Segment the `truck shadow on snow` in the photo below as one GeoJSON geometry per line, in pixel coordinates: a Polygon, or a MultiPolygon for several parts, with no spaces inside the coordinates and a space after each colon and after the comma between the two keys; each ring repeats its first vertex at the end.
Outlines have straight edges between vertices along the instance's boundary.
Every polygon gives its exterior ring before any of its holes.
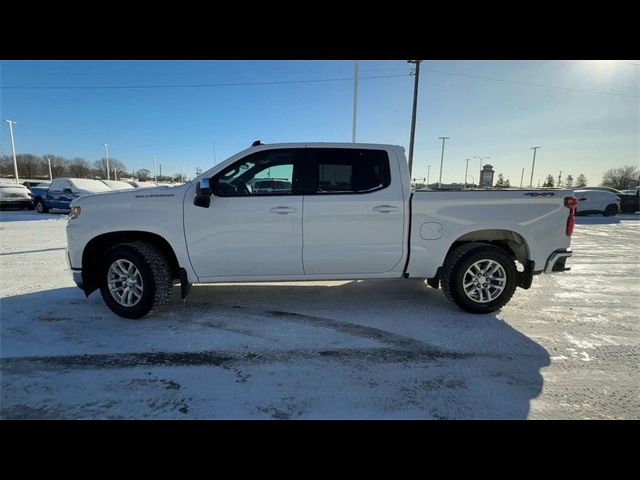
{"type": "MultiPolygon", "coordinates": [[[[78,289],[68,288],[2,298],[3,388],[3,418],[23,415],[31,400],[19,392],[14,375],[42,375],[42,379],[55,393],[56,373],[91,369],[96,385],[85,384],[87,392],[78,392],[89,403],[92,389],[105,390],[100,384],[102,377],[112,379],[126,372],[163,368],[166,380],[182,386],[169,394],[180,396],[181,411],[158,410],[133,414],[127,403],[132,399],[114,397],[105,411],[91,414],[95,417],[198,418],[527,418],[531,401],[541,393],[543,382],[540,370],[551,363],[548,351],[501,319],[503,314],[471,315],[457,309],[422,281],[373,280],[344,282],[293,284],[203,285],[194,287],[184,306],[175,290],[171,304],[140,321],[129,321],[113,316],[96,293],[86,300],[78,289]],[[56,347],[49,352],[40,345],[32,354],[15,354],[14,339],[27,338],[37,342],[40,337],[56,347]],[[230,412],[218,394],[225,387],[233,391],[235,409],[230,412]],[[213,368],[227,375],[204,388],[213,368]],[[189,368],[191,381],[200,377],[197,388],[184,381],[184,368],[189,368]]],[[[48,410],[64,417],[83,418],[82,408],[70,409],[61,403],[30,416],[46,417],[48,410]]],[[[136,393],[141,396],[151,394],[141,389],[136,393]]]]}

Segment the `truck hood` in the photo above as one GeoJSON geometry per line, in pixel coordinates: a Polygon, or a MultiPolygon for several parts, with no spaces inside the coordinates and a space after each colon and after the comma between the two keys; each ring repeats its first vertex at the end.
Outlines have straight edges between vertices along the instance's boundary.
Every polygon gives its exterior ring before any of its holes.
{"type": "Polygon", "coordinates": [[[163,186],[125,190],[118,190],[83,194],[71,202],[71,207],[76,206],[87,206],[98,205],[104,208],[112,207],[119,208],[124,205],[133,206],[146,203],[151,201],[157,203],[177,198],[181,198],[190,184],[186,184],[173,187],[163,186]]]}

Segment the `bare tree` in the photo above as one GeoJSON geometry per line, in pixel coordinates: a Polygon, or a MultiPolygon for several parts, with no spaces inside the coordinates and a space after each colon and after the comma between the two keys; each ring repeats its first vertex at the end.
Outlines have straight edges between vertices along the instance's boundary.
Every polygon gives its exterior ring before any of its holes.
{"type": "Polygon", "coordinates": [[[555,181],[552,175],[548,175],[546,180],[543,184],[542,187],[550,187],[548,188],[554,187],[555,183],[555,181]]]}
{"type": "Polygon", "coordinates": [[[70,176],[77,178],[85,178],[89,177],[91,170],[89,163],[83,158],[77,157],[72,159],[69,163],[68,170],[70,176]]]}
{"type": "Polygon", "coordinates": [[[53,179],[54,178],[61,177],[65,176],[68,164],[68,160],[61,156],[57,156],[52,154],[46,154],[42,157],[44,158],[43,167],[46,171],[46,176],[48,176],[48,159],[50,159],[51,169],[53,179]]]}
{"type": "Polygon", "coordinates": [[[7,176],[14,174],[13,165],[13,160],[11,156],[7,155],[2,155],[0,158],[0,175],[7,176]]]}
{"type": "Polygon", "coordinates": [[[107,179],[110,176],[113,180],[114,168],[118,178],[124,174],[126,174],[126,167],[124,163],[114,158],[109,158],[109,175],[107,175],[107,162],[105,157],[100,159],[93,162],[94,172],[95,175],[103,179],[107,179]]]}
{"type": "Polygon", "coordinates": [[[18,173],[21,178],[33,179],[38,175],[40,168],[41,162],[40,158],[32,154],[19,154],[15,156],[18,168],[18,173]]]}
{"type": "Polygon", "coordinates": [[[639,175],[638,168],[635,166],[627,165],[623,167],[611,169],[604,173],[603,178],[602,185],[622,190],[629,188],[629,185],[637,180],[639,175]]]}
{"type": "Polygon", "coordinates": [[[140,169],[135,172],[135,176],[141,181],[145,181],[149,179],[150,171],[151,170],[145,169],[140,169]]]}

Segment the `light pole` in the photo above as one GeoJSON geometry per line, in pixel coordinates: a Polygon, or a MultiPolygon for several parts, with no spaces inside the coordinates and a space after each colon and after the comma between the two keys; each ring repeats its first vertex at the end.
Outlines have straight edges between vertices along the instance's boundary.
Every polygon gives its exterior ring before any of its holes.
{"type": "Polygon", "coordinates": [[[448,139],[451,137],[439,137],[437,138],[442,139],[442,147],[441,156],[440,173],[439,177],[438,188],[441,188],[441,184],[443,165],[443,160],[445,143],[446,139],[448,139]]]}
{"type": "Polygon", "coordinates": [[[410,137],[408,165],[410,176],[412,171],[413,157],[414,148],[415,128],[416,121],[417,103],[419,80],[419,76],[420,66],[421,60],[410,60],[407,62],[415,64],[415,70],[414,91],[413,102],[412,117],[410,137]]]}
{"type": "Polygon", "coordinates": [[[465,161],[466,161],[465,178],[464,182],[465,184],[465,189],[467,186],[468,166],[470,159],[466,159],[465,161]]]}
{"type": "Polygon", "coordinates": [[[14,166],[15,175],[16,183],[19,183],[19,177],[18,172],[16,155],[14,138],[13,129],[13,124],[17,122],[15,122],[11,120],[5,120],[8,122],[10,130],[10,135],[12,147],[14,166]]]}
{"type": "Polygon", "coordinates": [[[428,188],[429,183],[430,171],[431,165],[426,166],[428,167],[428,172],[426,180],[426,184],[428,188]]]}
{"type": "Polygon", "coordinates": [[[106,164],[107,176],[107,180],[110,180],[109,158],[108,155],[108,144],[104,143],[105,150],[106,164]]]}
{"type": "Polygon", "coordinates": [[[52,176],[51,163],[51,158],[53,157],[49,157],[47,158],[48,162],[48,166],[50,178],[50,180],[52,180],[52,176]]]}
{"type": "Polygon", "coordinates": [[[490,159],[490,156],[482,156],[484,157],[477,156],[472,157],[475,158],[479,159],[480,163],[480,172],[482,169],[483,163],[483,160],[490,159]]]}
{"type": "MultiPolygon", "coordinates": [[[[156,166],[156,155],[153,155],[153,169],[154,181],[156,181],[157,183],[156,166]]],[[[215,153],[215,150],[214,151],[215,153]]]]}
{"type": "Polygon", "coordinates": [[[358,61],[355,61],[354,66],[354,86],[353,109],[352,132],[352,142],[355,143],[356,141],[356,123],[357,109],[358,87],[359,69],[359,65],[358,61]]]}
{"type": "Polygon", "coordinates": [[[523,178],[525,170],[525,168],[522,168],[521,178],[520,187],[521,189],[523,186],[523,178]]]}
{"type": "Polygon", "coordinates": [[[537,149],[542,148],[539,146],[535,147],[530,148],[534,151],[533,156],[532,168],[531,172],[530,183],[530,188],[533,187],[533,179],[534,173],[535,161],[537,149]]]}

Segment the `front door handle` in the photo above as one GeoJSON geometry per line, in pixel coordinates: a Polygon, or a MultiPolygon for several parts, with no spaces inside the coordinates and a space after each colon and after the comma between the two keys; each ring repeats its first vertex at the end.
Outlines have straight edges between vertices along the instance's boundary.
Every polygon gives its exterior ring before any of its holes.
{"type": "Polygon", "coordinates": [[[291,207],[284,206],[280,206],[278,207],[274,207],[270,209],[270,212],[273,213],[282,215],[296,212],[296,209],[291,207]]]}
{"type": "Polygon", "coordinates": [[[373,207],[373,210],[380,213],[388,213],[395,212],[399,210],[398,207],[397,207],[390,205],[381,205],[373,207]]]}

